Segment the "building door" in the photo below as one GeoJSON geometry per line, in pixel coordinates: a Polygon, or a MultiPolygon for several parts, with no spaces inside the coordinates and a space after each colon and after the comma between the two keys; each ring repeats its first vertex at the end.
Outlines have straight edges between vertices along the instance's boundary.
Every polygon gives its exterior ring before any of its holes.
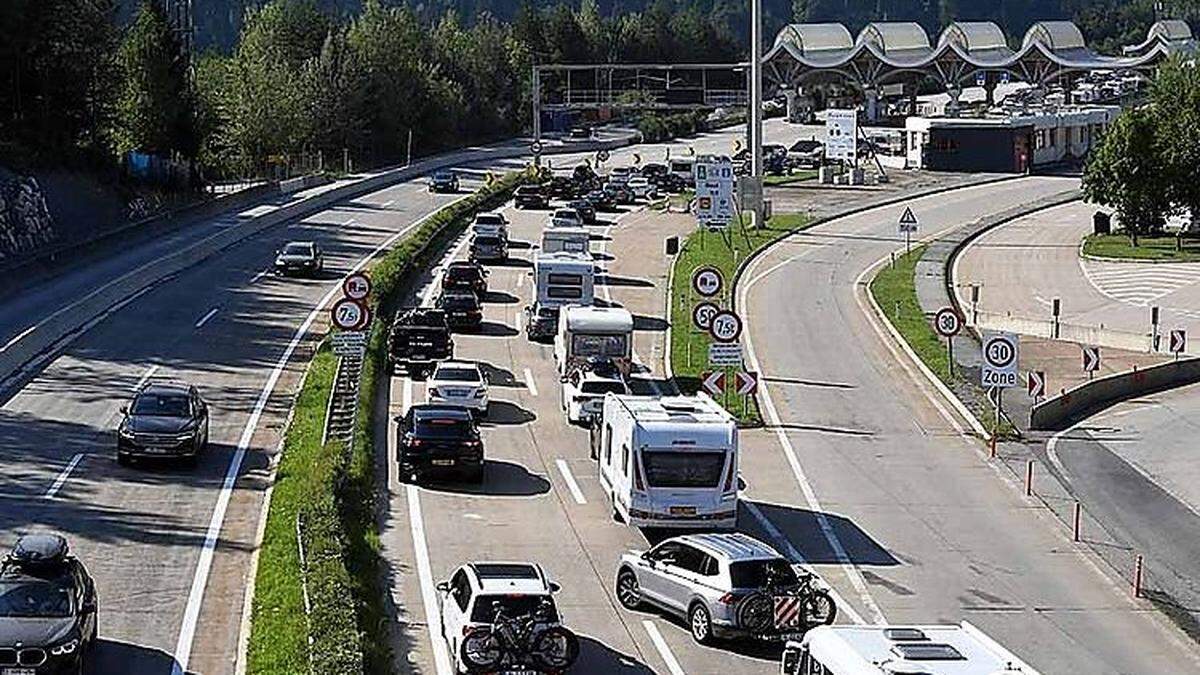
{"type": "Polygon", "coordinates": [[[1017,173],[1025,173],[1029,170],[1030,163],[1029,159],[1031,146],[1029,134],[1019,132],[1014,134],[1013,143],[1014,152],[1013,167],[1017,173]]]}

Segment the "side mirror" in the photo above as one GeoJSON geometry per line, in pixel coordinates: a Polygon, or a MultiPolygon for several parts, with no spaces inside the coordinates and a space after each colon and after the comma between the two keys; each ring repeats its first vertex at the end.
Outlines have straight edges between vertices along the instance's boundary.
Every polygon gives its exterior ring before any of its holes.
{"type": "Polygon", "coordinates": [[[558,593],[561,589],[560,583],[551,581],[548,585],[551,593],[558,593]]]}
{"type": "Polygon", "coordinates": [[[436,585],[436,589],[440,592],[445,593],[450,593],[450,585],[448,581],[439,581],[436,585]]]}
{"type": "Polygon", "coordinates": [[[129,409],[128,405],[122,405],[120,408],[120,412],[124,414],[128,414],[129,410],[129,409]]]}

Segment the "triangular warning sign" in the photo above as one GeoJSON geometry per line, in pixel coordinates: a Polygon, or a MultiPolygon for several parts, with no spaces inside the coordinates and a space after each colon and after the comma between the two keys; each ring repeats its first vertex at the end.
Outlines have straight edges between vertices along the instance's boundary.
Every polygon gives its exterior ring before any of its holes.
{"type": "Polygon", "coordinates": [[[906,207],[902,215],[899,220],[899,224],[905,224],[916,225],[918,221],[910,206],[906,207]]]}

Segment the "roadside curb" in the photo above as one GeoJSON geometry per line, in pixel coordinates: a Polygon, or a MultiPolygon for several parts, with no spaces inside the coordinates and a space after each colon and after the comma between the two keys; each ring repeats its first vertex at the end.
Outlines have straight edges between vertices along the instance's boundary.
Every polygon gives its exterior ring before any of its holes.
{"type": "Polygon", "coordinates": [[[1184,261],[1153,259],[1146,259],[1124,258],[1094,255],[1085,253],[1084,248],[1086,242],[1086,238],[1080,242],[1078,249],[1078,257],[1083,260],[1098,262],[1124,264],[1149,264],[1153,265],[1164,264],[1187,265],[1194,265],[1200,268],[1200,260],[1188,260],[1184,261]]]}

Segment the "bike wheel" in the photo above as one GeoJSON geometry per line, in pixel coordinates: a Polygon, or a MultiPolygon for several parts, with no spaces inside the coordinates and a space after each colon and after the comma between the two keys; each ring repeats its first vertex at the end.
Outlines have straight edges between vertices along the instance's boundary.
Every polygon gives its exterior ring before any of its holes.
{"type": "Polygon", "coordinates": [[[484,630],[475,632],[465,637],[460,647],[460,660],[469,672],[480,672],[493,669],[500,664],[503,653],[500,643],[496,635],[489,630],[484,630]]]}
{"type": "Polygon", "coordinates": [[[573,664],[578,657],[580,648],[577,636],[567,629],[561,626],[551,626],[541,631],[535,639],[533,647],[533,657],[540,667],[549,670],[564,670],[573,664]]]}
{"type": "Polygon", "coordinates": [[[753,633],[766,633],[772,628],[774,620],[772,597],[764,593],[755,593],[741,600],[738,606],[736,616],[739,627],[753,633]]]}
{"type": "Polygon", "coordinates": [[[812,590],[805,601],[805,621],[807,625],[811,626],[832,624],[836,617],[837,609],[834,601],[830,594],[822,590],[812,590]]]}

